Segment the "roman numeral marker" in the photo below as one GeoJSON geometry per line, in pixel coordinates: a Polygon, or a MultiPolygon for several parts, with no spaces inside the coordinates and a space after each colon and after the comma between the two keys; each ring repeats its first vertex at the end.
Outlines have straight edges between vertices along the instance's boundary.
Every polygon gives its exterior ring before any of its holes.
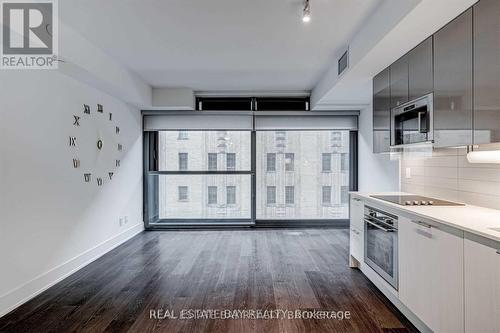
{"type": "Polygon", "coordinates": [[[90,114],[90,106],[86,104],[84,104],[84,113],[86,114],[90,114]]]}
{"type": "Polygon", "coordinates": [[[90,173],[86,173],[85,172],[84,177],[85,182],[90,182],[91,180],[91,175],[90,173]]]}
{"type": "Polygon", "coordinates": [[[118,151],[122,151],[123,147],[122,144],[117,144],[117,147],[118,151]]]}
{"type": "Polygon", "coordinates": [[[109,175],[109,179],[111,180],[114,174],[113,172],[109,172],[108,175],[109,175]]]}
{"type": "Polygon", "coordinates": [[[80,160],[78,159],[73,159],[73,167],[75,168],[79,168],[80,166],[80,160]]]}
{"type": "Polygon", "coordinates": [[[101,104],[97,104],[97,112],[102,113],[103,113],[103,106],[101,104]]]}
{"type": "Polygon", "coordinates": [[[75,115],[74,116],[73,115],[74,119],[73,125],[76,126],[80,126],[80,122],[78,121],[80,121],[80,117],[75,115]]]}
{"type": "Polygon", "coordinates": [[[120,160],[116,160],[116,167],[120,167],[120,160]]]}
{"type": "Polygon", "coordinates": [[[110,111],[109,116],[109,120],[112,121],[112,114],[110,111]]]}
{"type": "Polygon", "coordinates": [[[97,184],[98,186],[102,186],[103,182],[102,178],[97,178],[97,184]]]}
{"type": "Polygon", "coordinates": [[[76,145],[76,137],[74,137],[70,136],[69,139],[69,146],[75,147],[76,145]]]}
{"type": "Polygon", "coordinates": [[[120,129],[117,125],[115,129],[116,134],[120,134],[120,129]]]}

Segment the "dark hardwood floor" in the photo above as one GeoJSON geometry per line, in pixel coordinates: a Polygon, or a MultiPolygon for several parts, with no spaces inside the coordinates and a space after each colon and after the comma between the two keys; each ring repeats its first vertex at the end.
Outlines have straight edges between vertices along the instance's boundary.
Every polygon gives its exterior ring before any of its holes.
{"type": "Polygon", "coordinates": [[[415,332],[416,330],[359,270],[348,268],[348,231],[341,229],[250,229],[252,230],[144,232],[0,319],[0,332],[218,332],[318,332],[415,332]],[[150,309],[171,309],[178,318],[182,309],[257,309],[268,310],[279,309],[313,311],[314,309],[332,311],[350,311],[351,319],[225,319],[150,319],[150,309]]]}

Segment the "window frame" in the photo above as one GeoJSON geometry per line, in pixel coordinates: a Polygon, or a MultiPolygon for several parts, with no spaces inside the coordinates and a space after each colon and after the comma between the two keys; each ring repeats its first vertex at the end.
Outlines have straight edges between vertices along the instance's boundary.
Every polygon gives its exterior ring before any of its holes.
{"type": "Polygon", "coordinates": [[[178,186],[178,202],[188,202],[189,200],[189,187],[187,186],[178,186]],[[181,189],[186,189],[185,198],[181,198],[181,189]]]}
{"type": "Polygon", "coordinates": [[[229,171],[235,171],[236,169],[236,153],[226,153],[226,170],[229,171]],[[230,168],[229,163],[229,156],[235,157],[231,159],[233,164],[230,168]]]}
{"type": "Polygon", "coordinates": [[[211,206],[218,205],[218,186],[212,186],[212,185],[207,187],[207,205],[211,206]],[[210,200],[214,198],[212,197],[215,197],[215,200],[210,200]],[[214,192],[210,190],[215,190],[215,192],[214,192]]]}
{"type": "Polygon", "coordinates": [[[217,171],[218,169],[218,154],[216,153],[208,153],[207,156],[207,170],[210,171],[217,171]],[[215,162],[215,163],[213,166],[212,163],[215,162]],[[216,157],[215,158],[215,159],[212,158],[216,157]]]}
{"type": "MultiPolygon", "coordinates": [[[[157,158],[159,130],[145,130],[143,140],[143,168],[144,172],[143,187],[143,211],[145,230],[161,230],[175,228],[181,228],[207,226],[211,227],[244,226],[282,227],[293,226],[307,227],[322,226],[332,226],[331,220],[323,219],[315,219],[287,220],[283,219],[275,220],[271,218],[265,219],[256,219],[256,136],[257,131],[255,128],[250,130],[251,146],[250,154],[251,160],[251,170],[225,170],[209,171],[205,170],[187,171],[174,170],[168,171],[158,171],[158,162],[157,158]],[[158,213],[158,177],[149,177],[163,174],[182,175],[214,175],[218,174],[225,175],[249,175],[251,179],[251,218],[224,219],[214,218],[174,218],[160,219],[158,213]]],[[[349,131],[349,191],[356,191],[358,187],[358,131],[354,129],[349,131]]],[[[348,226],[348,220],[336,219],[335,226],[344,225],[348,226]]],[[[247,130],[232,129],[228,128],[227,131],[245,131],[247,130]]],[[[178,131],[178,129],[165,129],[164,131],[178,131]]],[[[275,168],[279,167],[276,160],[275,168]]],[[[276,202],[279,197],[276,192],[276,202]]],[[[264,128],[258,131],[266,131],[264,128]]],[[[188,157],[188,168],[189,166],[189,155],[188,157]]],[[[208,129],[205,131],[213,131],[208,129]]]]}
{"type": "Polygon", "coordinates": [[[266,153],[266,172],[276,172],[276,157],[277,159],[276,153],[266,153]],[[270,162],[270,158],[272,155],[272,163],[268,163],[270,162]],[[271,164],[274,167],[270,168],[271,164]]]}
{"type": "Polygon", "coordinates": [[[236,186],[234,185],[230,185],[226,186],[226,205],[229,206],[235,206],[236,204],[236,186]],[[230,198],[229,193],[230,193],[229,189],[231,189],[231,195],[233,199],[231,203],[229,199],[230,198]]]}
{"type": "Polygon", "coordinates": [[[285,205],[288,206],[294,206],[295,204],[295,186],[287,186],[289,185],[285,186],[285,205]],[[290,200],[289,193],[291,193],[291,199],[293,200],[290,200]],[[291,192],[287,191],[291,188],[291,192]]]}
{"type": "Polygon", "coordinates": [[[332,153],[322,153],[321,162],[322,169],[322,173],[331,173],[332,171],[332,153]],[[327,162],[328,166],[328,169],[325,168],[325,161],[329,161],[327,162]],[[325,159],[325,157],[328,157],[328,159],[325,159]]]}
{"type": "Polygon", "coordinates": [[[188,171],[189,169],[189,157],[188,153],[183,152],[179,152],[178,155],[178,167],[179,171],[188,171]],[[185,155],[185,160],[183,161],[184,160],[180,157],[184,157],[185,155]],[[185,163],[185,167],[184,168],[183,162],[185,163]]]}
{"type": "Polygon", "coordinates": [[[277,201],[276,190],[276,186],[270,185],[272,186],[266,186],[266,205],[267,207],[271,207],[276,206],[277,201]],[[273,201],[271,203],[270,198],[271,198],[269,194],[271,189],[272,191],[273,196],[272,194],[273,201]]]}
{"type": "Polygon", "coordinates": [[[285,171],[286,172],[294,172],[295,170],[295,153],[285,153],[284,157],[285,171]],[[287,160],[290,155],[291,157],[291,161],[292,162],[288,163],[287,160]]]}

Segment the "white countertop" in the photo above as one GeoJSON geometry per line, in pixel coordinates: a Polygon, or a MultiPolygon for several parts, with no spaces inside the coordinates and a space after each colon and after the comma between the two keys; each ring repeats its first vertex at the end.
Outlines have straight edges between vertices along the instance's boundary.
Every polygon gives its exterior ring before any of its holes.
{"type": "Polygon", "coordinates": [[[403,206],[378,199],[371,197],[373,195],[411,195],[410,193],[396,192],[375,193],[363,192],[351,192],[351,196],[356,196],[365,201],[367,200],[418,216],[422,218],[426,218],[474,234],[496,241],[500,242],[500,231],[491,230],[490,228],[500,228],[500,210],[492,209],[469,205],[459,206],[403,206]]]}

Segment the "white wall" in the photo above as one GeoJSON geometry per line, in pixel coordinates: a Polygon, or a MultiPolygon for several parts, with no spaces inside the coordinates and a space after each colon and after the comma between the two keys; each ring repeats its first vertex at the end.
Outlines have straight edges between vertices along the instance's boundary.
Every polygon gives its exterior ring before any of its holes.
{"type": "Polygon", "coordinates": [[[373,109],[371,105],[360,112],[359,123],[358,150],[358,167],[359,171],[358,176],[359,191],[373,191],[377,192],[390,191],[399,191],[399,161],[391,161],[389,154],[372,154],[372,144],[373,140],[372,131],[372,119],[373,109]]]}
{"type": "Polygon", "coordinates": [[[57,71],[49,70],[13,71],[0,71],[0,316],[45,288],[139,232],[143,230],[142,213],[142,136],[141,117],[138,109],[57,71]],[[121,166],[115,173],[113,180],[98,188],[95,182],[84,184],[82,170],[73,169],[72,160],[75,155],[82,160],[82,168],[91,169],[97,164],[100,173],[114,167],[109,165],[114,159],[104,156],[98,156],[94,148],[98,131],[89,120],[78,129],[79,145],[87,147],[76,152],[69,148],[68,137],[76,131],[72,123],[74,114],[83,116],[83,103],[91,105],[94,113],[97,103],[103,104],[106,112],[110,111],[121,129],[120,139],[124,147],[121,166]],[[128,223],[120,227],[119,220],[120,216],[128,216],[128,223]],[[83,137],[91,141],[84,145],[83,137]]]}
{"type": "Polygon", "coordinates": [[[432,152],[432,156],[424,158],[409,158],[403,157],[401,163],[401,187],[403,191],[411,193],[470,204],[495,209],[500,209],[500,164],[472,164],[467,161],[465,148],[456,149],[449,148],[447,149],[437,149],[432,152]]]}

